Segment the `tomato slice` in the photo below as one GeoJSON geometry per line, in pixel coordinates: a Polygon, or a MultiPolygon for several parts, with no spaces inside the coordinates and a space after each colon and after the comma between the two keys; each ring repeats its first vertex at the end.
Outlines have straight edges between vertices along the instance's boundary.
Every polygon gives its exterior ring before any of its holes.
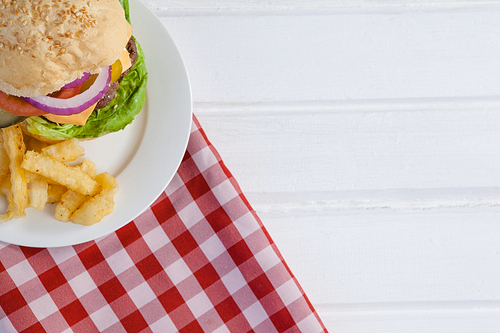
{"type": "MultiPolygon", "coordinates": [[[[47,113],[33,106],[19,97],[10,95],[0,91],[0,108],[12,114],[22,116],[37,116],[47,114],[47,113]]],[[[50,95],[52,97],[64,99],[70,98],[78,94],[83,84],[68,89],[57,91],[50,95]]]]}
{"type": "Polygon", "coordinates": [[[47,113],[33,106],[19,97],[10,95],[0,91],[0,108],[12,114],[22,116],[37,116],[42,115],[47,113]]]}
{"type": "Polygon", "coordinates": [[[75,86],[71,88],[66,89],[57,91],[49,95],[50,96],[55,98],[66,99],[76,96],[78,94],[79,94],[81,88],[83,84],[82,82],[82,84],[75,86]]]}

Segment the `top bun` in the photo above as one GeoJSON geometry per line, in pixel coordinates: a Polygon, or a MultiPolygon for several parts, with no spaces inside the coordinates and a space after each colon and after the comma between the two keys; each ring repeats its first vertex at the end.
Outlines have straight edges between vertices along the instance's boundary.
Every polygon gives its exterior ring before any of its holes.
{"type": "Polygon", "coordinates": [[[119,57],[128,41],[128,26],[123,9],[118,0],[0,0],[0,90],[10,95],[29,97],[48,94],[58,90],[64,85],[82,76],[84,72],[97,73],[104,67],[113,64],[119,57]]]}

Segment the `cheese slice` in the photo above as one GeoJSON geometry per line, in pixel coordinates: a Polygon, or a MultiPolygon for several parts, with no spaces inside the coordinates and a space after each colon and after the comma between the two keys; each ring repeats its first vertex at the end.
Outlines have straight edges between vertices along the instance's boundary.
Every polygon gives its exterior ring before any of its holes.
{"type": "Polygon", "coordinates": [[[121,54],[120,58],[119,59],[122,65],[122,73],[124,72],[132,66],[131,59],[130,61],[130,56],[129,52],[125,49],[124,49],[121,54]]]}
{"type": "Polygon", "coordinates": [[[80,125],[82,126],[86,124],[87,120],[90,115],[94,110],[97,103],[95,103],[95,104],[83,111],[77,114],[66,116],[57,115],[53,114],[45,114],[44,117],[50,121],[60,124],[67,124],[80,125]]]}
{"type": "MultiPolygon", "coordinates": [[[[130,55],[126,48],[124,48],[119,58],[122,65],[122,73],[124,72],[132,66],[130,58],[130,55]]],[[[129,24],[128,23],[127,38],[128,41],[132,36],[132,26],[129,24]]]]}

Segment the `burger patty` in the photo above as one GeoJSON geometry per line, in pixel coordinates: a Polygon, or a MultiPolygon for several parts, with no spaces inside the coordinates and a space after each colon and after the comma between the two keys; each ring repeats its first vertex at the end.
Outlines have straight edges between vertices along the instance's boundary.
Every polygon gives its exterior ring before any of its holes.
{"type": "Polygon", "coordinates": [[[103,98],[98,102],[95,108],[100,109],[105,107],[116,97],[116,93],[119,87],[120,82],[122,81],[123,77],[127,75],[136,62],[137,56],[137,49],[135,41],[133,37],[131,37],[126,46],[127,51],[129,52],[129,56],[131,61],[131,67],[121,74],[120,78],[116,81],[110,84],[108,91],[104,94],[103,98]]]}

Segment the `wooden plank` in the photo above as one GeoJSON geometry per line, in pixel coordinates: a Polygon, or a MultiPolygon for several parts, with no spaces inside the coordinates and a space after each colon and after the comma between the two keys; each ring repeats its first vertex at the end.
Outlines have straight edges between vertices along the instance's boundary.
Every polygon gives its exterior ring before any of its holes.
{"type": "Polygon", "coordinates": [[[371,99],[467,97],[500,96],[500,86],[496,80],[500,75],[500,27],[498,23],[499,7],[493,6],[486,11],[468,7],[455,10],[384,12],[359,13],[355,11],[309,15],[250,15],[220,16],[214,15],[161,17],[161,20],[175,39],[186,62],[193,88],[194,102],[236,104],[240,103],[324,101],[371,99]]]}
{"type": "Polygon", "coordinates": [[[300,0],[272,0],[268,1],[258,0],[185,0],[181,1],[157,0],[141,0],[148,6],[156,10],[160,10],[162,14],[169,15],[173,12],[178,15],[181,10],[191,14],[195,11],[204,12],[212,12],[216,11],[219,13],[226,11],[230,11],[234,16],[235,11],[243,11],[252,13],[256,10],[265,11],[275,11],[279,10],[291,12],[296,10],[305,11],[324,11],[330,9],[344,9],[365,10],[368,8],[403,8],[407,7],[414,8],[420,8],[424,7],[433,8],[446,6],[451,7],[478,6],[488,6],[498,4],[499,0],[479,0],[475,1],[467,0],[402,0],[398,1],[384,0],[312,0],[308,1],[300,0]]]}
{"type": "Polygon", "coordinates": [[[313,303],[319,306],[335,306],[335,311],[367,310],[364,306],[386,310],[435,310],[441,307],[453,309],[455,304],[462,304],[457,307],[471,310],[488,305],[496,309],[500,309],[500,288],[497,277],[500,273],[500,262],[498,258],[500,251],[500,225],[498,221],[500,207],[468,207],[421,210],[367,209],[344,210],[327,212],[287,213],[260,212],[257,204],[256,209],[272,237],[313,303]],[[463,302],[471,302],[466,307],[463,302]]]}
{"type": "Polygon", "coordinates": [[[398,110],[390,105],[381,105],[379,111],[355,111],[366,109],[362,103],[344,111],[306,109],[287,112],[267,111],[256,106],[250,111],[238,112],[238,106],[221,112],[194,109],[213,144],[217,147],[225,162],[247,192],[315,192],[390,189],[463,188],[487,188],[500,186],[498,174],[500,137],[500,115],[497,107],[467,110],[442,109],[425,106],[421,109],[408,107],[398,110]]]}
{"type": "Polygon", "coordinates": [[[377,333],[381,332],[388,333],[419,333],[423,332],[430,333],[474,333],[479,331],[483,333],[496,333],[500,324],[500,309],[485,309],[477,308],[464,310],[456,309],[451,310],[421,311],[386,311],[364,312],[366,311],[346,312],[342,311],[326,312],[320,310],[319,313],[329,331],[337,333],[377,333]]]}

